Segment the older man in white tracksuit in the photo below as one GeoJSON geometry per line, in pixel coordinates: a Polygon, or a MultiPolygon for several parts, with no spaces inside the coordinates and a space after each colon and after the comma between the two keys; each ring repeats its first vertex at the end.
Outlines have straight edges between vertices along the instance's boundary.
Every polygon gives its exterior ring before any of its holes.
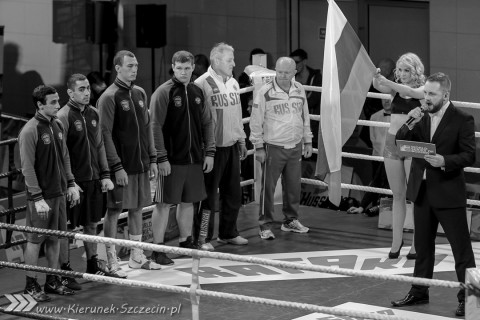
{"type": "Polygon", "coordinates": [[[251,134],[250,139],[255,146],[256,158],[262,165],[262,189],[260,199],[260,210],[259,219],[260,229],[259,236],[266,241],[276,238],[271,230],[274,211],[274,197],[275,187],[280,176],[282,173],[283,203],[284,220],[280,230],[290,232],[305,233],[310,230],[298,221],[298,212],[300,199],[301,169],[301,160],[302,154],[306,159],[312,155],[312,134],[310,128],[310,119],[305,91],[302,85],[294,80],[296,71],[294,60],[288,57],[280,57],[276,63],[276,76],[273,81],[264,85],[259,91],[255,98],[250,121],[251,134]]]}

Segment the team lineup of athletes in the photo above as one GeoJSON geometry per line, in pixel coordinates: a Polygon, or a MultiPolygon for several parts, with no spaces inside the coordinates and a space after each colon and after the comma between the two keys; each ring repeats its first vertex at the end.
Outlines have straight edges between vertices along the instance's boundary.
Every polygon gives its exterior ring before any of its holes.
{"type": "MultiPolygon", "coordinates": [[[[210,52],[211,65],[205,73],[191,83],[195,57],[187,51],[177,51],[172,58],[173,77],[158,87],[149,99],[142,88],[134,84],[138,70],[138,62],[133,52],[122,50],[115,55],[113,64],[117,73],[116,79],[102,94],[94,107],[90,105],[91,90],[88,78],[80,74],[72,74],[67,82],[69,102],[60,109],[58,92],[52,87],[43,85],[34,89],[33,99],[37,112],[19,134],[21,163],[27,190],[27,226],[58,230],[67,230],[67,218],[73,226],[82,226],[86,234],[97,235],[97,223],[104,217],[103,231],[106,237],[116,237],[118,217],[122,211],[128,210],[129,240],[142,241],[142,208],[152,204],[150,180],[156,184],[152,225],[154,243],[163,244],[171,206],[176,205],[180,247],[213,251],[214,215],[218,191],[220,195],[218,243],[245,245],[249,242],[239,234],[236,223],[241,204],[240,163],[247,155],[238,81],[232,76],[234,65],[234,48],[225,43],[218,43],[210,52]]],[[[450,79],[442,73],[432,75],[410,91],[403,78],[397,83],[385,79],[378,71],[373,83],[383,92],[392,93],[392,114],[397,93],[405,100],[400,113],[415,119],[409,126],[401,124],[396,129],[396,138],[438,143],[436,155],[413,160],[407,195],[415,204],[415,226],[416,253],[415,276],[432,278],[433,264],[431,254],[434,249],[433,225],[441,223],[452,245],[459,281],[464,281],[466,268],[475,266],[465,215],[465,184],[462,169],[475,161],[474,119],[453,106],[449,101],[450,79]],[[423,110],[417,102],[412,106],[408,97],[424,101],[423,110]],[[446,190],[459,190],[455,195],[442,193],[446,190]]],[[[274,194],[278,179],[282,174],[283,216],[282,231],[300,233],[310,230],[299,221],[301,159],[312,156],[312,136],[307,98],[303,85],[295,80],[298,62],[290,57],[281,57],[276,62],[274,80],[264,85],[253,99],[250,123],[250,139],[255,149],[255,159],[261,163],[262,169],[259,214],[259,237],[264,240],[273,240],[274,194]]],[[[48,267],[70,270],[68,240],[29,234],[25,254],[25,264],[37,266],[40,247],[44,241],[48,267]]],[[[28,271],[25,292],[32,295],[36,301],[50,301],[48,293],[70,295],[81,288],[74,278],[47,275],[44,289],[39,285],[34,272],[28,271]]],[[[87,272],[122,278],[128,276],[120,266],[114,245],[106,244],[107,260],[106,266],[98,260],[96,244],[86,242],[87,272]]],[[[148,259],[141,249],[133,248],[127,265],[134,269],[159,270],[162,265],[171,265],[175,262],[161,252],[154,252],[148,259]]],[[[413,286],[406,298],[393,303],[398,306],[428,302],[428,287],[413,286]]],[[[393,131],[389,147],[394,148],[395,135],[393,131]]],[[[460,308],[466,297],[459,292],[460,308]]]]}

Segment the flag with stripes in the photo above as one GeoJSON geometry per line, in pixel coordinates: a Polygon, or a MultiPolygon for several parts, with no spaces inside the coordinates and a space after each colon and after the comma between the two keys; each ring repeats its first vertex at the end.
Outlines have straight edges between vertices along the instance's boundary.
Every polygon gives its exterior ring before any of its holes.
{"type": "Polygon", "coordinates": [[[329,200],[334,204],[339,205],[341,198],[341,154],[343,145],[353,133],[376,69],[359,39],[334,0],[328,0],[329,4],[326,31],[324,54],[321,111],[318,152],[316,171],[316,176],[325,176],[328,172],[329,200]]]}

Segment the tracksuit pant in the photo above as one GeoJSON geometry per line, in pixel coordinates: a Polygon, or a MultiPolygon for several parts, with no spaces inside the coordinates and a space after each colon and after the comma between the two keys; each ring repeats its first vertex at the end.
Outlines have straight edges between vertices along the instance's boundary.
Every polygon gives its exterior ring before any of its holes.
{"type": "Polygon", "coordinates": [[[214,231],[214,213],[216,206],[217,190],[220,195],[221,203],[219,215],[219,229],[218,237],[221,239],[231,239],[239,236],[236,223],[241,204],[240,169],[240,156],[238,143],[228,147],[217,147],[216,150],[213,170],[209,173],[205,173],[205,182],[207,195],[207,199],[201,203],[200,209],[194,214],[194,239],[198,240],[202,219],[202,213],[206,210],[210,211],[210,220],[208,224],[208,233],[206,237],[207,242],[211,241],[214,231]]]}
{"type": "Polygon", "coordinates": [[[294,219],[298,219],[298,214],[301,190],[301,171],[302,143],[298,143],[294,148],[288,149],[282,147],[269,144],[265,144],[266,157],[265,161],[262,165],[262,189],[260,195],[260,200],[259,223],[261,229],[270,229],[273,221],[274,211],[274,198],[275,188],[281,173],[282,176],[283,202],[282,210],[284,217],[284,223],[287,223],[294,219]]]}

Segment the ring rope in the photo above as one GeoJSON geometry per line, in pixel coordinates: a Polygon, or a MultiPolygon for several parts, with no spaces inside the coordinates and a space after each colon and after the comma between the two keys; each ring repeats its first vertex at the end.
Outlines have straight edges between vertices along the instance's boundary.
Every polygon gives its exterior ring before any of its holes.
{"type": "Polygon", "coordinates": [[[21,207],[16,207],[14,208],[1,211],[0,212],[0,218],[7,215],[19,212],[26,210],[26,206],[19,206],[21,207]]]}
{"type": "Polygon", "coordinates": [[[121,239],[108,238],[64,231],[43,229],[2,223],[0,223],[0,228],[24,232],[44,234],[51,236],[65,237],[88,242],[119,245],[125,247],[139,248],[144,250],[178,254],[192,256],[193,252],[200,257],[250,263],[255,264],[259,264],[283,268],[291,268],[299,270],[304,270],[316,272],[336,274],[348,276],[360,276],[377,279],[407,282],[412,284],[457,288],[463,285],[458,282],[432,279],[419,278],[399,275],[383,275],[375,272],[359,271],[341,268],[320,266],[316,265],[307,265],[299,263],[284,261],[280,261],[262,258],[223,253],[181,248],[121,239]]]}
{"type": "MultiPolygon", "coordinates": [[[[373,192],[383,194],[389,195],[393,195],[392,191],[390,189],[376,188],[368,186],[355,185],[351,184],[341,183],[341,188],[354,190],[361,191],[373,192]]],[[[301,182],[306,184],[315,185],[325,186],[328,187],[328,183],[325,182],[320,180],[301,178],[301,182]]],[[[467,205],[471,205],[480,206],[480,200],[467,199],[467,205]]]]}
{"type": "MultiPolygon", "coordinates": [[[[361,154],[352,153],[346,152],[342,152],[342,157],[358,159],[367,160],[377,161],[382,162],[384,161],[384,157],[382,156],[376,156],[361,154]]],[[[314,152],[318,153],[318,149],[314,149],[314,152]]]]}
{"type": "MultiPolygon", "coordinates": [[[[390,128],[390,123],[386,122],[381,122],[369,120],[365,120],[359,119],[357,121],[357,125],[365,126],[378,127],[390,128]]],[[[313,120],[320,121],[321,117],[320,115],[312,115],[314,114],[310,115],[310,119],[313,120]]],[[[480,132],[475,132],[475,136],[476,138],[480,137],[480,132]]],[[[247,121],[243,123],[247,123],[249,121],[247,121]]],[[[244,118],[247,119],[251,119],[249,118],[244,118]]]]}
{"type": "MultiPolygon", "coordinates": [[[[377,161],[384,161],[384,157],[380,156],[375,156],[360,154],[344,152],[342,152],[342,156],[348,158],[377,161]]],[[[472,167],[465,167],[464,170],[465,172],[476,173],[480,173],[480,168],[472,167]]],[[[318,149],[313,149],[313,151],[318,153],[318,149]]]]}
{"type": "Polygon", "coordinates": [[[242,187],[248,185],[253,185],[255,183],[255,179],[248,179],[250,180],[245,180],[240,182],[240,186],[242,187]]]}
{"type": "MultiPolygon", "coordinates": [[[[11,139],[0,141],[0,146],[12,144],[16,143],[18,140],[18,138],[13,138],[11,139]]],[[[2,113],[2,117],[4,116],[2,113]]]]}
{"type": "Polygon", "coordinates": [[[14,170],[2,173],[0,173],[0,179],[5,178],[11,176],[13,176],[17,174],[22,173],[22,170],[20,169],[16,169],[14,170]]]}
{"type": "MultiPolygon", "coordinates": [[[[293,308],[308,311],[312,311],[326,313],[343,316],[360,317],[358,318],[385,320],[413,320],[410,318],[384,315],[380,314],[344,309],[333,307],[324,307],[311,304],[302,303],[249,296],[201,289],[196,289],[195,294],[200,297],[209,297],[226,299],[279,307],[293,308]]],[[[190,294],[191,289],[183,287],[155,283],[136,280],[132,280],[109,277],[98,275],[59,270],[43,267],[25,265],[14,263],[0,261],[0,266],[11,268],[27,270],[45,273],[61,275],[66,275],[72,277],[80,277],[87,280],[111,284],[152,289],[156,289],[168,292],[186,294],[190,294]]]]}
{"type": "Polygon", "coordinates": [[[390,123],[388,122],[383,122],[368,120],[359,119],[357,122],[357,125],[369,126],[374,127],[381,127],[388,128],[390,127],[390,123]]]}
{"type": "Polygon", "coordinates": [[[22,245],[28,242],[26,239],[22,239],[24,240],[19,240],[12,242],[6,242],[0,245],[0,249],[6,249],[17,246],[18,245],[22,245]]]}
{"type": "Polygon", "coordinates": [[[254,87],[253,86],[249,86],[249,87],[242,88],[238,90],[238,93],[241,94],[254,91],[254,87]]]}
{"type": "MultiPolygon", "coordinates": [[[[352,184],[341,183],[341,187],[345,189],[350,189],[360,191],[374,192],[377,193],[389,195],[393,195],[392,191],[390,189],[378,188],[367,186],[354,185],[352,184]]],[[[310,179],[306,178],[301,178],[301,182],[305,184],[316,185],[327,187],[328,187],[328,183],[325,182],[321,180],[310,179]]]]}
{"type": "Polygon", "coordinates": [[[29,118],[22,117],[18,116],[16,116],[2,112],[1,117],[4,118],[11,119],[24,122],[28,122],[29,118]]]}
{"type": "MultiPolygon", "coordinates": [[[[384,161],[384,157],[380,156],[376,156],[361,154],[345,152],[342,152],[342,157],[358,159],[365,160],[377,161],[382,162],[384,161]]],[[[464,170],[466,172],[476,173],[480,173],[480,168],[472,167],[465,167],[464,170]]],[[[317,148],[313,148],[312,152],[318,154],[318,150],[317,148]]]]}
{"type": "MultiPolygon", "coordinates": [[[[469,108],[480,109],[480,103],[469,102],[457,101],[452,101],[452,103],[459,107],[469,108]]],[[[389,94],[382,93],[368,92],[367,95],[368,98],[374,98],[390,100],[393,97],[389,94]]],[[[322,87],[305,85],[303,86],[306,91],[309,91],[322,92],[322,87]]]]}

